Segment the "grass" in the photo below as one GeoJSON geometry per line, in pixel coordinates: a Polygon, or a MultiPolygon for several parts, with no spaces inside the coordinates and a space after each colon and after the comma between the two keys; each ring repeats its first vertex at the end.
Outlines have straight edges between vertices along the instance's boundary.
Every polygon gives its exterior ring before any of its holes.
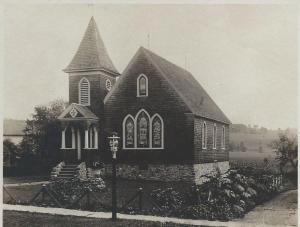
{"type": "Polygon", "coordinates": [[[68,226],[77,227],[86,227],[84,226],[93,227],[109,227],[113,226],[118,227],[173,227],[194,226],[192,225],[188,225],[184,224],[184,225],[172,223],[163,223],[151,221],[129,220],[124,220],[124,219],[113,222],[109,219],[100,219],[81,217],[67,216],[57,215],[43,214],[26,212],[12,211],[3,211],[3,227],[23,227],[27,226],[34,227],[44,227],[48,226],[55,227],[64,227],[68,226]]]}
{"type": "MultiPolygon", "coordinates": [[[[139,188],[142,187],[145,195],[149,195],[152,190],[159,188],[163,188],[172,187],[177,190],[182,192],[186,191],[189,185],[182,182],[165,182],[145,181],[143,180],[139,181],[119,179],[117,181],[117,197],[118,207],[122,207],[131,197],[135,195],[139,188]]],[[[6,189],[17,201],[22,203],[26,203],[32,199],[37,192],[41,189],[42,185],[27,185],[25,186],[20,186],[6,187],[6,189]]],[[[107,206],[111,206],[111,181],[108,179],[105,179],[106,187],[105,191],[99,193],[95,193],[102,203],[107,206]]],[[[149,200],[144,196],[143,199],[143,209],[149,209],[153,207],[153,206],[149,200]]],[[[6,192],[3,192],[3,202],[7,203],[10,199],[6,192]]],[[[136,199],[133,204],[130,205],[133,207],[138,207],[138,202],[136,199]]],[[[81,203],[81,207],[83,208],[87,200],[83,199],[81,203]]],[[[97,208],[99,211],[103,210],[101,207],[97,208]]]]}
{"type": "Polygon", "coordinates": [[[28,176],[12,177],[4,177],[3,180],[4,184],[8,184],[21,183],[36,182],[43,181],[48,181],[49,179],[49,175],[43,175],[41,176],[28,176]]]}

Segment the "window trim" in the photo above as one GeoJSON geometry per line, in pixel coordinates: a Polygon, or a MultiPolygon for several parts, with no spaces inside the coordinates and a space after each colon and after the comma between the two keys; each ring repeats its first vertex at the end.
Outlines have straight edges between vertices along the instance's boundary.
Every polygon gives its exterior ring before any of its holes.
{"type": "Polygon", "coordinates": [[[146,75],[144,74],[140,74],[137,79],[137,97],[148,97],[148,79],[146,75]],[[141,95],[140,92],[140,80],[142,77],[145,78],[146,84],[146,95],[141,95]]]}
{"type": "Polygon", "coordinates": [[[158,150],[165,149],[164,136],[164,122],[161,116],[157,113],[155,113],[151,118],[148,112],[144,109],[140,109],[137,113],[135,117],[134,118],[131,114],[127,114],[123,120],[122,126],[122,130],[123,134],[122,136],[123,142],[122,140],[123,150],[158,150]],[[137,147],[137,122],[138,116],[144,111],[147,116],[149,119],[149,147],[137,147]],[[157,116],[161,120],[162,126],[162,132],[161,130],[162,136],[162,146],[160,147],[152,147],[152,125],[153,119],[157,116]],[[126,147],[125,138],[125,124],[128,118],[130,118],[133,120],[134,124],[134,147],[126,147]]]}
{"type": "Polygon", "coordinates": [[[135,147],[136,149],[140,149],[140,147],[138,147],[138,140],[137,142],[138,138],[137,134],[138,132],[138,122],[137,122],[139,115],[143,112],[147,115],[149,122],[149,133],[148,137],[149,143],[149,147],[143,147],[141,148],[151,149],[152,147],[152,142],[151,144],[152,136],[151,129],[152,131],[151,124],[151,118],[149,114],[145,109],[140,109],[142,110],[139,110],[135,117],[135,139],[136,137],[135,143],[135,147]]]}
{"type": "Polygon", "coordinates": [[[105,87],[107,91],[110,91],[112,88],[112,83],[110,79],[106,79],[105,82],[105,87]],[[110,84],[110,88],[108,90],[107,84],[108,86],[108,82],[110,84]]]}
{"type": "Polygon", "coordinates": [[[123,149],[134,149],[135,147],[136,139],[136,135],[135,131],[136,129],[135,124],[136,126],[135,121],[135,120],[131,114],[128,114],[123,120],[123,125],[122,123],[123,131],[123,149]],[[132,148],[126,147],[126,136],[125,138],[126,130],[126,122],[128,118],[131,118],[133,122],[134,126],[134,147],[132,148]]]}
{"type": "Polygon", "coordinates": [[[205,120],[202,125],[202,149],[207,149],[207,125],[205,120]],[[204,129],[205,127],[205,131],[204,129]]]}
{"type": "Polygon", "coordinates": [[[217,127],[216,123],[214,123],[213,128],[213,149],[216,150],[217,148],[217,127]]]}
{"type": "Polygon", "coordinates": [[[221,145],[221,149],[225,150],[226,146],[225,147],[226,141],[226,131],[225,126],[222,126],[222,132],[221,145]]]}
{"type": "Polygon", "coordinates": [[[164,123],[162,117],[157,113],[155,114],[151,117],[150,125],[151,131],[150,129],[151,135],[151,148],[155,149],[164,149],[164,123]],[[152,124],[154,119],[156,118],[154,117],[158,117],[160,119],[161,125],[161,145],[162,146],[158,147],[153,148],[152,142],[153,138],[152,124]]]}
{"type": "Polygon", "coordinates": [[[89,80],[85,77],[81,78],[81,79],[78,84],[78,103],[81,105],[86,106],[90,106],[90,84],[89,80]],[[83,104],[81,101],[81,87],[82,83],[85,79],[86,80],[88,85],[88,102],[87,104],[83,104]]]}

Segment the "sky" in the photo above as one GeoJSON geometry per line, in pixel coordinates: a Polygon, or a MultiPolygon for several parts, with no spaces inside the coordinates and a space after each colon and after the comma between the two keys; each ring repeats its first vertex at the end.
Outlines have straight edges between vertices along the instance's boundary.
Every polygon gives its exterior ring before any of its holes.
{"type": "Polygon", "coordinates": [[[70,62],[78,47],[91,16],[94,17],[109,54],[117,69],[122,72],[140,46],[148,48],[161,56],[191,72],[232,122],[262,126],[274,129],[292,127],[297,127],[297,7],[290,5],[190,5],[147,5],[59,4],[11,4],[4,7],[4,65],[4,118],[25,119],[29,117],[36,105],[42,105],[59,98],[68,99],[68,75],[62,71],[70,62]]]}

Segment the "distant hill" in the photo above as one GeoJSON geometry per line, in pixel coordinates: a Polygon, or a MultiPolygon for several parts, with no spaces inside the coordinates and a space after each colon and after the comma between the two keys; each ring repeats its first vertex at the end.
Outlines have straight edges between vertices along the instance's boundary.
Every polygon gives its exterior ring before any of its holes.
{"type": "Polygon", "coordinates": [[[240,151],[244,150],[252,152],[259,152],[263,153],[268,152],[272,152],[272,148],[269,146],[271,142],[277,139],[279,133],[287,132],[292,135],[297,135],[297,129],[275,130],[270,130],[266,128],[262,127],[255,126],[251,127],[241,124],[232,124],[230,127],[230,143],[231,151],[240,151]]]}
{"type": "Polygon", "coordinates": [[[26,121],[24,120],[5,119],[4,118],[3,124],[3,135],[8,136],[12,136],[10,135],[16,136],[20,136],[24,135],[23,129],[24,130],[26,125],[26,121]]]}

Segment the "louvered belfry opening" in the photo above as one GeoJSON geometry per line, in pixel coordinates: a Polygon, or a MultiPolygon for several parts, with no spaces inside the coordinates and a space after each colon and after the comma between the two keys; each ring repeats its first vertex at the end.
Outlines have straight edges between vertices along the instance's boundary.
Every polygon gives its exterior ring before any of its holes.
{"type": "Polygon", "coordinates": [[[86,105],[84,106],[89,105],[90,105],[90,85],[87,79],[85,78],[83,78],[80,83],[79,92],[79,104],[86,105]]]}

